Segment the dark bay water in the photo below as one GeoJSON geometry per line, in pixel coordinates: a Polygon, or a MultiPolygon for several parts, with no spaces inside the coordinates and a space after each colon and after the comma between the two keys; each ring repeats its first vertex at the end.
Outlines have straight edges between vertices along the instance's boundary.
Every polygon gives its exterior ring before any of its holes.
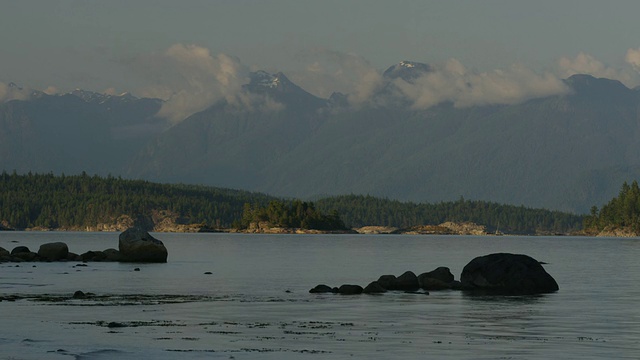
{"type": "MultiPolygon", "coordinates": [[[[549,237],[486,237],[430,236],[175,234],[153,234],[164,242],[169,251],[168,264],[88,263],[86,267],[74,263],[0,263],[0,294],[22,296],[23,300],[0,302],[0,358],[5,359],[216,359],[345,359],[349,358],[406,359],[426,358],[441,359],[639,359],[640,351],[640,239],[549,237]],[[457,278],[471,258],[495,252],[524,253],[549,264],[544,266],[560,285],[560,292],[541,296],[517,297],[471,297],[456,291],[433,292],[429,295],[390,293],[378,296],[310,295],[307,290],[320,283],[336,286],[346,283],[365,285],[383,274],[399,275],[409,269],[417,274],[447,265],[457,278]],[[93,299],[67,299],[76,289],[97,294],[93,299]]],[[[44,233],[0,232],[0,246],[9,249],[22,244],[36,251],[41,243],[64,240],[74,253],[117,247],[117,233],[44,233]]]]}

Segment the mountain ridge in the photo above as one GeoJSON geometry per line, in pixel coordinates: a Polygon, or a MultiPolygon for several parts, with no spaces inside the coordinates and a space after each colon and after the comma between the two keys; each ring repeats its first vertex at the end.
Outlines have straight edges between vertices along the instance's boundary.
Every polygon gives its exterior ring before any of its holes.
{"type": "MultiPolygon", "coordinates": [[[[563,81],[572,90],[566,94],[537,98],[515,104],[457,107],[447,101],[424,110],[411,108],[401,99],[380,104],[350,105],[348,95],[335,93],[328,99],[316,97],[293,83],[282,73],[255,72],[242,90],[257,106],[242,107],[224,100],[169,127],[157,114],[163,103],[156,99],[139,99],[129,95],[85,101],[78,97],[43,95],[33,100],[0,104],[0,156],[4,170],[108,173],[154,181],[205,184],[307,199],[320,195],[368,194],[405,201],[434,202],[466,198],[584,213],[593,205],[601,204],[613,195],[620,183],[640,176],[640,91],[628,88],[617,81],[576,74],[563,81]],[[46,138],[57,133],[58,142],[46,138]],[[115,128],[121,131],[121,137],[114,136],[115,128]]],[[[409,82],[416,72],[427,74],[432,68],[425,64],[403,62],[387,69],[388,82],[399,78],[409,82]]],[[[396,96],[392,91],[380,96],[396,96]]]]}

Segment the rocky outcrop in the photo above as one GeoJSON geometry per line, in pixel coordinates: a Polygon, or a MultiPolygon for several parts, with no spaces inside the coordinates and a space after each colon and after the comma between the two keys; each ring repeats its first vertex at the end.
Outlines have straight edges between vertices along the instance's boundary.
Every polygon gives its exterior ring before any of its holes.
{"type": "Polygon", "coordinates": [[[168,253],[166,248],[160,240],[154,238],[147,232],[139,228],[130,228],[119,235],[119,250],[122,257],[120,261],[129,262],[156,263],[165,263],[167,260],[168,253]]]}
{"type": "Polygon", "coordinates": [[[41,245],[38,251],[38,255],[42,261],[55,261],[66,260],[69,253],[69,250],[67,244],[60,242],[55,242],[53,243],[47,243],[41,245]]]}
{"type": "Polygon", "coordinates": [[[458,223],[452,222],[446,222],[439,225],[443,227],[450,229],[454,233],[460,235],[486,235],[487,233],[485,226],[469,222],[458,223]]]}
{"type": "Polygon", "coordinates": [[[400,233],[400,229],[395,227],[381,226],[366,226],[362,227],[353,229],[358,233],[361,234],[369,234],[367,235],[376,234],[396,234],[400,233]]]}
{"type": "Polygon", "coordinates": [[[523,295],[549,293],[559,290],[559,286],[553,277],[549,275],[538,261],[526,255],[503,253],[497,253],[475,258],[463,268],[460,280],[464,289],[481,293],[513,295],[523,295]]]}
{"type": "Polygon", "coordinates": [[[394,275],[382,275],[363,289],[357,285],[344,285],[339,288],[333,288],[323,284],[315,287],[308,292],[312,293],[377,294],[389,291],[402,291],[406,293],[429,294],[429,292],[417,292],[420,288],[424,290],[463,290],[472,295],[529,295],[556,292],[559,288],[557,282],[547,273],[539,262],[529,256],[504,253],[498,253],[475,258],[464,267],[460,281],[456,281],[449,268],[445,267],[439,267],[432,271],[423,273],[417,276],[409,270],[398,277],[394,275]]]}
{"type": "Polygon", "coordinates": [[[88,251],[80,255],[70,252],[66,243],[61,242],[47,243],[41,245],[37,253],[32,252],[27,246],[16,246],[11,252],[0,247],[0,262],[23,262],[46,261],[71,261],[94,262],[158,262],[163,263],[167,261],[168,253],[164,245],[161,241],[154,238],[146,232],[137,228],[132,228],[120,234],[119,239],[119,246],[121,250],[110,248],[103,251],[88,251]]]}

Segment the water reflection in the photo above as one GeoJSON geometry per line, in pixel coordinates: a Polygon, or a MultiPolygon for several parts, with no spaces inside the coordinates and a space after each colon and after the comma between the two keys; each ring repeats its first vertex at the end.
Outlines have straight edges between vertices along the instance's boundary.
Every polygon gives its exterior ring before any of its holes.
{"type": "Polygon", "coordinates": [[[537,303],[552,295],[552,294],[519,295],[515,296],[488,294],[484,293],[463,291],[462,296],[463,299],[469,301],[497,303],[499,304],[502,303],[515,305],[520,304],[530,304],[537,303]]]}

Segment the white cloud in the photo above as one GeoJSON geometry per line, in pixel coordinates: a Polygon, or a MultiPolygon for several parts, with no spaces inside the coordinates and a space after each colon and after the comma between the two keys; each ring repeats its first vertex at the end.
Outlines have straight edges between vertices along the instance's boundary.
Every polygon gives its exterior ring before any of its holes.
{"type": "Polygon", "coordinates": [[[370,100],[375,93],[383,84],[383,78],[379,71],[365,59],[357,54],[321,49],[316,49],[303,55],[303,57],[312,59],[312,63],[303,71],[293,72],[290,77],[297,84],[314,95],[327,98],[334,92],[340,92],[348,95],[349,100],[353,105],[358,105],[370,100]]]}
{"type": "Polygon", "coordinates": [[[155,84],[142,90],[143,96],[156,97],[167,100],[158,114],[171,120],[177,122],[196,112],[203,110],[219,101],[224,100],[231,102],[238,102],[238,97],[242,89],[242,85],[248,83],[248,69],[237,59],[224,54],[213,56],[207,48],[194,45],[175,44],[162,53],[139,58],[137,62],[140,71],[146,73],[155,84]]]}
{"type": "Polygon", "coordinates": [[[12,84],[6,84],[0,81],[0,102],[4,102],[12,100],[26,100],[30,98],[31,91],[28,89],[24,89],[16,86],[12,84]]]}
{"type": "Polygon", "coordinates": [[[628,50],[625,57],[625,61],[629,64],[638,72],[640,72],[640,48],[636,49],[628,49],[628,50]]]}
{"type": "Polygon", "coordinates": [[[476,72],[466,69],[461,62],[455,59],[450,59],[445,64],[438,66],[433,66],[434,70],[409,83],[401,79],[395,79],[394,83],[404,96],[413,101],[413,108],[425,109],[448,100],[458,107],[495,104],[515,104],[533,98],[565,93],[567,89],[561,79],[549,73],[538,74],[520,64],[514,65],[504,70],[495,70],[488,72],[476,72]]]}
{"type": "MultiPolygon", "coordinates": [[[[595,77],[612,79],[620,81],[628,87],[633,87],[640,84],[640,78],[637,72],[630,69],[621,69],[608,66],[603,63],[592,56],[584,53],[580,53],[573,59],[567,57],[563,57],[558,60],[559,75],[565,78],[577,74],[588,74],[595,77]]],[[[625,60],[633,66],[640,64],[640,50],[629,49],[625,60]]]]}
{"type": "Polygon", "coordinates": [[[49,86],[43,90],[44,93],[48,95],[56,95],[60,94],[60,90],[56,87],[52,86],[49,86]]]}

